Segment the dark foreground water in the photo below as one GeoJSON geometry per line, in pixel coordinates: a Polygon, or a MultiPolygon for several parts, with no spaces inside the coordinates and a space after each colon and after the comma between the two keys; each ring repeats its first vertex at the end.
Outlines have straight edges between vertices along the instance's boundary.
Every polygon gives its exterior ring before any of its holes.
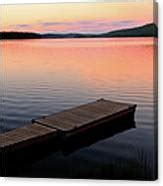
{"type": "Polygon", "coordinates": [[[117,39],[82,39],[26,40],[2,41],[0,44],[2,50],[1,55],[0,72],[0,94],[1,98],[0,107],[0,132],[6,132],[30,123],[31,119],[50,114],[102,98],[124,102],[133,103],[138,105],[135,115],[136,124],[137,128],[126,131],[109,138],[100,141],[88,147],[83,148],[65,157],[61,152],[56,153],[28,168],[23,175],[28,176],[59,177],[110,178],[114,179],[118,178],[149,179],[153,179],[155,172],[155,144],[154,133],[155,113],[157,104],[154,100],[154,69],[155,65],[153,61],[153,38],[129,38],[121,39],[117,39]]]}

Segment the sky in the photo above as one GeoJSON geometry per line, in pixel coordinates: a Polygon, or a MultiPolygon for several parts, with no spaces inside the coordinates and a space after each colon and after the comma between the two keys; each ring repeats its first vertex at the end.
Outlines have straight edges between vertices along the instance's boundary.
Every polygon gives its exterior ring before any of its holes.
{"type": "Polygon", "coordinates": [[[106,32],[119,29],[125,28],[129,28],[153,22],[153,3],[149,1],[150,2],[140,2],[112,3],[114,2],[106,3],[65,3],[43,4],[34,4],[0,5],[0,22],[2,23],[0,29],[2,31],[16,31],[39,32],[44,33],[51,32],[68,33],[72,32],[89,33],[97,33],[106,32]]]}

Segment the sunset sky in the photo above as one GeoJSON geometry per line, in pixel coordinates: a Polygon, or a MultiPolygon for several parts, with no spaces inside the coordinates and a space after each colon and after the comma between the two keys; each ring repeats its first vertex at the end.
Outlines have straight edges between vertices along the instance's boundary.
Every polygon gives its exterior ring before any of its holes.
{"type": "Polygon", "coordinates": [[[136,26],[142,25],[153,22],[153,2],[130,2],[122,3],[118,3],[71,3],[39,4],[5,5],[1,5],[1,19],[2,25],[0,29],[2,31],[28,31],[45,33],[48,32],[75,32],[92,33],[105,32],[118,29],[124,28],[128,28],[136,26]]]}

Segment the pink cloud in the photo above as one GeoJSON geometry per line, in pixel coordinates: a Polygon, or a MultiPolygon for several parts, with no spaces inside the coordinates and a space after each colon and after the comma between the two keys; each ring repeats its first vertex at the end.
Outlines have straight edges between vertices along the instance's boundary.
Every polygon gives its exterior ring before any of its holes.
{"type": "Polygon", "coordinates": [[[80,32],[84,33],[85,32],[89,33],[106,32],[119,29],[125,28],[129,28],[140,25],[145,24],[143,21],[135,20],[121,20],[117,21],[105,20],[81,20],[83,21],[71,22],[41,22],[33,24],[24,24],[12,25],[8,28],[11,30],[22,31],[26,31],[45,32],[80,32]]]}

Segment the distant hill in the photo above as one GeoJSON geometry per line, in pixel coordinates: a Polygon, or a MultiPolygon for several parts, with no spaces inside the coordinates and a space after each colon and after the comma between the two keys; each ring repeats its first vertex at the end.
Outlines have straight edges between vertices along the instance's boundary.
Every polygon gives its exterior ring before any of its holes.
{"type": "Polygon", "coordinates": [[[0,39],[37,39],[35,38],[39,39],[37,38],[42,38],[41,34],[26,32],[0,32],[0,39]]]}
{"type": "Polygon", "coordinates": [[[62,33],[49,33],[51,34],[48,33],[46,34],[42,34],[42,37],[45,38],[83,38],[88,36],[89,34],[74,33],[60,34],[62,33]]]}
{"type": "Polygon", "coordinates": [[[118,30],[105,33],[95,34],[76,33],[65,33],[67,34],[59,33],[53,33],[41,34],[37,33],[21,32],[0,32],[0,39],[26,39],[51,38],[90,38],[98,38],[117,37],[157,37],[158,35],[158,29],[156,25],[152,23],[151,24],[147,24],[143,26],[133,28],[118,30]]]}
{"type": "Polygon", "coordinates": [[[124,29],[110,32],[102,34],[105,37],[150,37],[152,36],[157,37],[158,35],[158,29],[156,25],[154,24],[148,24],[146,25],[134,28],[128,29],[124,29]]]}

